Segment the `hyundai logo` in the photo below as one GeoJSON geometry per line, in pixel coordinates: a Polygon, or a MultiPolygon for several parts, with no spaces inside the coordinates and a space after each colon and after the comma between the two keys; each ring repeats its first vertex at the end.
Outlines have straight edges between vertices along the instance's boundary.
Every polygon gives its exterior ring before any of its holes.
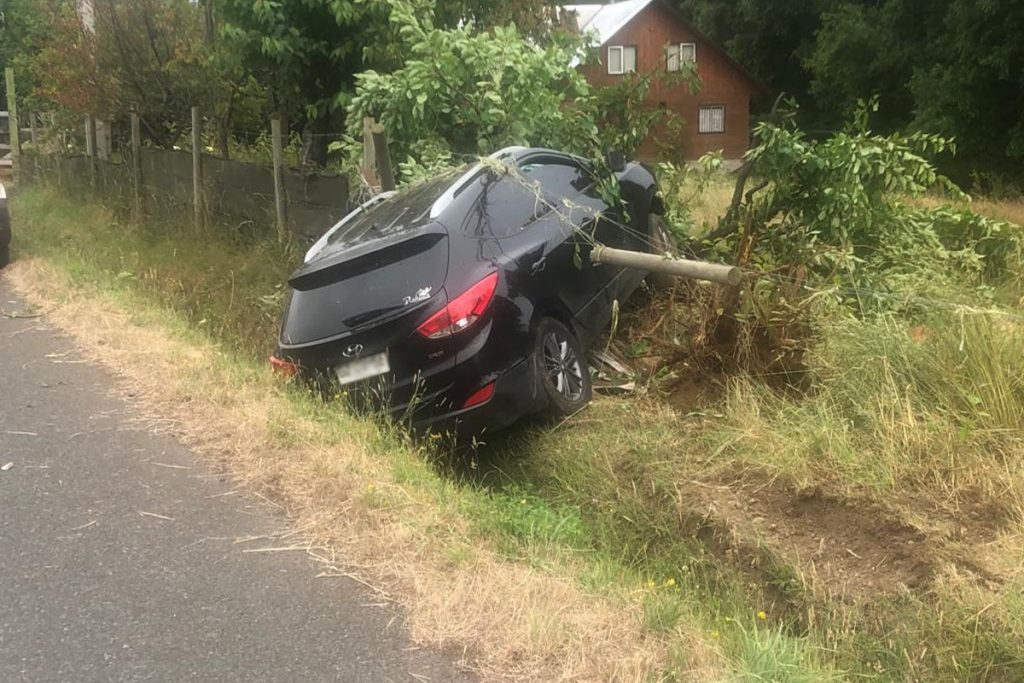
{"type": "Polygon", "coordinates": [[[349,346],[345,349],[343,353],[344,357],[349,358],[353,358],[357,357],[361,354],[365,347],[361,344],[355,344],[349,346]]]}

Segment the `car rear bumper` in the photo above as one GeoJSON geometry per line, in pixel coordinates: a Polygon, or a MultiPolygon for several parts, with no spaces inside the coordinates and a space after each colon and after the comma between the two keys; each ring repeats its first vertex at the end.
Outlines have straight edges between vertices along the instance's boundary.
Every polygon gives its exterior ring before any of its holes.
{"type": "Polygon", "coordinates": [[[533,359],[526,358],[494,380],[495,386],[494,394],[487,402],[477,406],[428,416],[415,416],[411,423],[415,430],[462,435],[477,435],[495,432],[508,427],[523,417],[541,411],[547,403],[533,359]]]}
{"type": "Polygon", "coordinates": [[[300,375],[311,381],[328,395],[342,395],[354,408],[389,413],[392,419],[420,431],[468,433],[503,429],[520,418],[543,409],[548,401],[534,367],[529,334],[496,326],[491,320],[456,341],[413,351],[411,344],[400,344],[394,371],[386,376],[343,386],[339,385],[331,367],[338,361],[333,344],[305,349],[302,356],[293,349],[278,348],[275,356],[296,364],[300,375]],[[464,407],[475,393],[492,384],[495,391],[486,402],[468,408],[464,407]]]}
{"type": "Polygon", "coordinates": [[[0,249],[4,249],[10,244],[11,238],[11,227],[9,211],[8,211],[6,198],[0,195],[0,249]]]}

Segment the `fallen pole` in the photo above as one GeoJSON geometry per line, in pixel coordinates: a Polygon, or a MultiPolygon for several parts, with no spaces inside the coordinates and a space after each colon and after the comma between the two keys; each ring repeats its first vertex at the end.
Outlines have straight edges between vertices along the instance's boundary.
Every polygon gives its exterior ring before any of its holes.
{"type": "Polygon", "coordinates": [[[598,244],[590,253],[591,263],[613,265],[634,268],[681,277],[707,281],[733,286],[739,285],[743,278],[741,269],[737,267],[712,263],[671,258],[661,255],[615,249],[598,244]]]}

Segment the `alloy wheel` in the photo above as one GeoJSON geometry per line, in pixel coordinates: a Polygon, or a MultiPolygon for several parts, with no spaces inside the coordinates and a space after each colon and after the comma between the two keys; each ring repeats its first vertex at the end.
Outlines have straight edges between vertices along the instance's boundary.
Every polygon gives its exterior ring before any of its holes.
{"type": "Polygon", "coordinates": [[[556,390],[568,401],[577,401],[582,397],[584,385],[583,367],[570,342],[555,331],[550,331],[545,335],[543,345],[545,370],[556,390]]]}

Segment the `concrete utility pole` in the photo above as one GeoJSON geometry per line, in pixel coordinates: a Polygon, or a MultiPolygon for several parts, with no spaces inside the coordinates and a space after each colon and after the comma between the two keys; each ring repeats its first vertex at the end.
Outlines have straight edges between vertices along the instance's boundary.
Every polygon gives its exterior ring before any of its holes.
{"type": "Polygon", "coordinates": [[[609,248],[599,244],[590,252],[591,263],[623,266],[676,276],[718,283],[735,287],[741,283],[743,278],[741,269],[733,266],[704,262],[670,258],[660,255],[609,248]]]}

